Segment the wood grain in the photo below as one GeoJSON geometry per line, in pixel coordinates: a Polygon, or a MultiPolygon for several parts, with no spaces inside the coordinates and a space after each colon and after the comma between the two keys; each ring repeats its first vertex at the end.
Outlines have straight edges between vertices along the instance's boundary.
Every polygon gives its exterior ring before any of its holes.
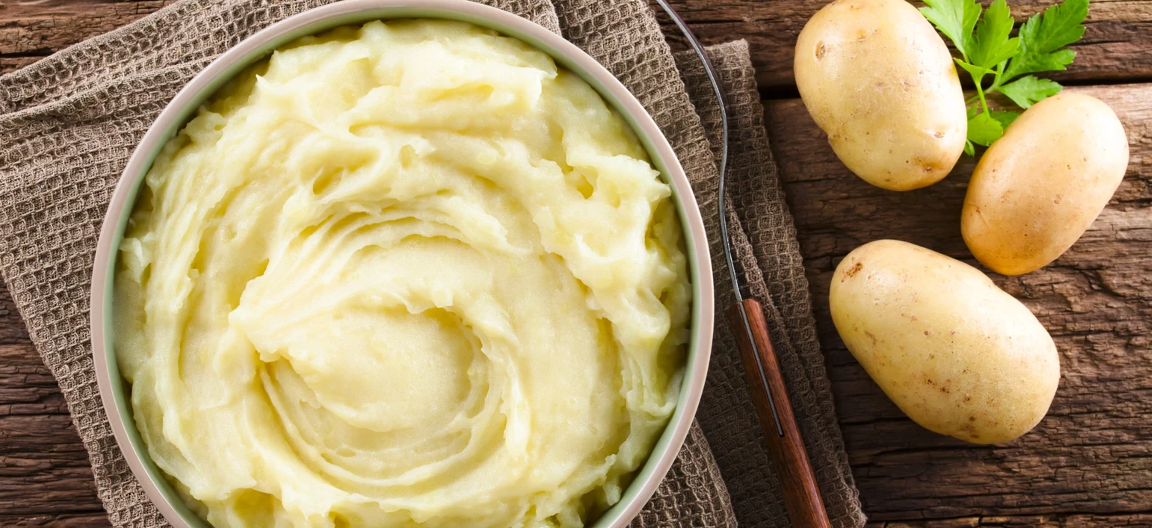
{"type": "Polygon", "coordinates": [[[0,515],[0,526],[16,528],[85,528],[106,527],[110,525],[106,514],[102,510],[98,512],[59,514],[15,515],[0,515]]]}
{"type": "Polygon", "coordinates": [[[63,398],[53,377],[34,349],[7,289],[0,280],[0,526],[99,526],[108,522],[97,497],[87,454],[72,423],[63,398]]]}
{"type": "MultiPolygon", "coordinates": [[[[758,82],[763,90],[788,92],[792,90],[792,51],[797,35],[809,17],[825,4],[824,0],[673,0],[672,4],[705,43],[715,43],[743,37],[749,41],[758,82]]],[[[170,0],[42,0],[42,1],[0,1],[0,73],[14,69],[67,46],[118,27],[163,7],[170,0]]],[[[1151,0],[1093,0],[1084,38],[1072,47],[1078,52],[1078,58],[1067,71],[1052,76],[1060,80],[1077,82],[1107,80],[1152,80],[1152,5],[1151,0]]],[[[1052,4],[1054,0],[1015,0],[1010,4],[1019,22],[1052,4]]],[[[667,19],[663,19],[671,39],[680,43],[680,38],[667,19]]]]}
{"type": "MultiPolygon", "coordinates": [[[[1078,88],[1104,100],[1117,111],[1129,134],[1132,155],[1128,174],[1109,206],[1079,242],[1053,265],[1023,276],[1008,278],[989,273],[999,285],[1029,306],[1053,336],[1061,355],[1063,378],[1049,414],[1032,433],[1003,446],[976,446],[926,431],[907,419],[883,394],[843,346],[830,321],[827,302],[828,287],[835,265],[852,249],[873,239],[892,238],[913,242],[975,264],[960,236],[959,221],[965,184],[975,164],[969,158],[941,183],[918,191],[899,193],[874,188],[848,172],[837,159],[798,99],[767,102],[770,138],[797,228],[844,437],[865,510],[874,521],[991,516],[1023,516],[1064,512],[1082,514],[1148,513],[1152,508],[1152,289],[1152,102],[1152,84],[1078,88]]],[[[1036,522],[1058,526],[1075,526],[1080,520],[1036,522]]],[[[982,519],[980,525],[1004,525],[982,519]]]]}
{"type": "Polygon", "coordinates": [[[971,528],[975,527],[994,528],[1017,528],[1039,526],[1058,528],[1099,528],[1103,527],[1116,528],[1143,527],[1152,526],[1152,515],[1143,514],[1127,515],[1060,514],[1054,515],[1001,516],[969,517],[907,522],[901,521],[868,523],[865,528],[971,528]]]}
{"type": "Polygon", "coordinates": [[[0,0],[0,67],[12,68],[50,54],[70,45],[117,28],[152,12],[167,4],[167,0],[64,0],[18,1],[0,0]]]}
{"type": "MultiPolygon", "coordinates": [[[[748,39],[760,88],[771,93],[790,92],[794,84],[792,73],[793,48],[797,37],[807,20],[828,1],[822,0],[765,0],[755,1],[733,0],[679,0],[671,2],[705,44],[722,42],[737,38],[748,39]]],[[[1067,71],[1054,74],[1053,78],[1063,81],[1082,82],[1088,80],[1152,80],[1152,16],[1152,2],[1145,0],[1092,0],[1085,34],[1082,40],[1071,47],[1077,51],[1077,58],[1067,71]]],[[[1056,0],[1011,0],[1009,4],[1018,23],[1053,4],[1056,0]]],[[[665,32],[674,41],[678,40],[674,33],[668,24],[665,32]]]]}

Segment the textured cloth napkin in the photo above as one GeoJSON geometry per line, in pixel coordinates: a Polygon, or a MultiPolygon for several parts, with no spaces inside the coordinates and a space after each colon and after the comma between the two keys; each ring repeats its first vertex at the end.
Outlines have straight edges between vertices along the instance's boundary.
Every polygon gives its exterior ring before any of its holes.
{"type": "MultiPolygon", "coordinates": [[[[91,266],[100,225],[121,170],[148,126],[179,89],[217,56],[261,28],[330,0],[181,0],[137,22],[69,48],[20,71],[0,77],[0,269],[40,354],[59,382],[92,464],[99,495],[116,527],[167,526],[132,475],[114,439],[98,395],[91,355],[88,313],[91,266]]],[[[642,102],[674,147],[692,183],[708,229],[717,289],[717,319],[712,364],[698,419],[669,474],[633,527],[693,527],[788,526],[788,521],[723,310],[732,300],[716,218],[719,112],[696,56],[672,53],[649,6],[641,0],[485,0],[490,4],[533,20],[578,45],[613,72],[642,102]]],[[[811,313],[810,300],[795,231],[772,161],[747,46],[743,41],[709,47],[727,93],[732,121],[729,212],[737,258],[744,264],[752,294],[762,301],[790,394],[830,516],[837,527],[862,527],[864,519],[847,461],[811,313]]]]}

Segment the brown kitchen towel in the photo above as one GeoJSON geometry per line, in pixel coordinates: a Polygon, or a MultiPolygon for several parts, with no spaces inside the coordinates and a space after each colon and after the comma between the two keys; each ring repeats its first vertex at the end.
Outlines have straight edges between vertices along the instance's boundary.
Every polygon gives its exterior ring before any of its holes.
{"type": "MultiPolygon", "coordinates": [[[[773,161],[746,41],[739,41],[710,48],[710,57],[720,74],[728,106],[731,135],[727,194],[730,228],[736,257],[742,264],[751,295],[761,301],[773,343],[789,389],[789,394],[828,513],[835,527],[863,527],[865,520],[833,407],[830,383],[825,372],[796,232],[773,161]]],[[[717,302],[717,329],[707,387],[696,419],[709,441],[731,495],[737,517],[743,526],[788,526],[778,482],[772,468],[746,384],[743,367],[723,313],[734,299],[718,238],[718,218],[713,214],[704,216],[714,260],[717,302]]],[[[702,119],[713,153],[719,157],[720,112],[701,65],[694,56],[681,53],[676,57],[690,97],[702,119]]],[[[702,204],[702,209],[713,212],[715,204],[702,204]]],[[[697,197],[717,195],[714,189],[711,194],[697,191],[697,197]]]]}
{"type": "MultiPolygon", "coordinates": [[[[166,526],[131,474],[115,442],[98,396],[89,342],[88,297],[94,247],[109,198],[129,155],[159,111],[193,75],[224,51],[269,24],[331,0],[181,0],[137,22],[82,43],[0,79],[0,269],[39,352],[59,382],[92,463],[99,494],[115,526],[166,526]]],[[[709,379],[698,420],[672,469],[634,527],[701,527],[748,526],[789,526],[722,311],[730,298],[715,219],[717,175],[715,161],[719,118],[706,81],[692,56],[673,56],[647,3],[639,0],[487,0],[491,4],[530,19],[564,35],[605,65],[633,91],[668,136],[690,177],[709,230],[717,287],[717,330],[709,379]]],[[[847,462],[815,333],[795,232],[775,175],[746,44],[739,42],[710,48],[729,95],[732,117],[731,214],[738,256],[746,265],[752,290],[766,305],[767,316],[826,503],[837,527],[860,527],[864,520],[847,462]]]]}

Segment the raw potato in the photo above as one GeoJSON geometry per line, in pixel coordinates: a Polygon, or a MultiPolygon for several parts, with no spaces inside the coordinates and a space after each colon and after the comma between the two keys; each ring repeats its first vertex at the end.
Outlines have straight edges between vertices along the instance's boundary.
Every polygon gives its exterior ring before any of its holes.
{"type": "Polygon", "coordinates": [[[952,258],[906,242],[884,240],[868,243],[852,251],[836,268],[830,290],[830,305],[833,321],[844,343],[873,379],[907,416],[931,431],[976,443],[999,443],[1015,439],[1030,430],[1045,415],[1054,396],[1060,376],[1058,353],[1050,336],[1027,307],[1003,291],[976,268],[952,258]]]}
{"type": "Polygon", "coordinates": [[[802,100],[819,127],[825,132],[836,155],[853,172],[871,184],[890,190],[910,190],[928,186],[945,177],[957,162],[965,144],[967,124],[963,93],[950,52],[934,28],[913,6],[902,0],[839,0],[824,7],[810,19],[798,37],[793,69],[802,100]]]}
{"type": "Polygon", "coordinates": [[[1086,94],[1063,93],[1040,102],[1024,112],[985,153],[977,166],[969,184],[962,213],[962,235],[971,252],[982,264],[999,273],[1013,275],[1034,271],[1055,260],[1078,240],[1104,208],[1122,180],[1129,160],[1129,147],[1123,126],[1108,105],[1086,94]]]}

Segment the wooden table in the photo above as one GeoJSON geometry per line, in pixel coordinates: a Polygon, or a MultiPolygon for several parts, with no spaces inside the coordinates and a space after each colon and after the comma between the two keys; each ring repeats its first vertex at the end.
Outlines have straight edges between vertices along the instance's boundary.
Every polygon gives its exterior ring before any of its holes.
{"type": "MultiPolygon", "coordinates": [[[[1112,104],[1127,128],[1131,146],[1130,170],[1112,202],[1081,241],[1053,265],[1019,278],[994,277],[997,283],[1027,304],[1051,332],[1062,354],[1063,380],[1047,418],[1029,435],[1003,446],[975,446],[930,433],[913,424],[882,394],[843,347],[828,317],[827,288],[834,265],[852,248],[874,239],[898,237],[972,262],[958,232],[963,189],[974,166],[970,159],[960,164],[949,178],[927,189],[906,193],[887,192],[863,183],[840,164],[798,100],[791,73],[792,47],[799,29],[825,0],[678,0],[678,10],[707,43],[745,37],[751,44],[775,154],[799,233],[842,430],[865,509],[876,527],[1062,526],[1152,526],[1152,83],[1152,31],[1152,0],[1094,0],[1075,64],[1054,78],[1112,104]]],[[[0,283],[0,526],[99,526],[108,524],[94,489],[88,461],[54,381],[33,348],[6,288],[0,283]]],[[[121,26],[164,6],[165,0],[0,0],[0,73],[18,68],[71,44],[121,26]]],[[[1050,0],[1010,0],[1018,21],[1050,4],[1050,0]]]]}

